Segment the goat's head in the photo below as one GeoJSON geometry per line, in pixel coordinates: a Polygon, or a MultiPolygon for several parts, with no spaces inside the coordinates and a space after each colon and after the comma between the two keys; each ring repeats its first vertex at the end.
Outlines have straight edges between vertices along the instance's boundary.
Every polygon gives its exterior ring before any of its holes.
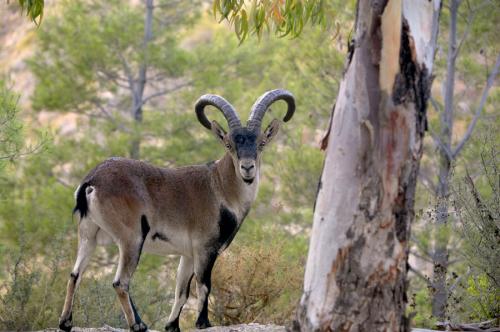
{"type": "Polygon", "coordinates": [[[288,106],[287,112],[283,120],[285,122],[289,121],[293,116],[295,109],[295,101],[293,96],[290,92],[280,89],[267,91],[256,101],[252,107],[250,116],[247,122],[247,126],[242,126],[239,118],[234,108],[230,103],[220,96],[208,94],[200,97],[195,106],[197,117],[201,124],[212,132],[230,154],[236,171],[246,183],[251,184],[259,170],[258,170],[261,153],[267,144],[272,140],[279,130],[280,122],[278,119],[274,119],[262,133],[261,130],[262,121],[265,113],[271,104],[279,100],[285,100],[288,106]],[[207,105],[212,105],[221,111],[228,123],[230,132],[226,132],[216,121],[209,121],[205,114],[204,109],[207,105]]]}

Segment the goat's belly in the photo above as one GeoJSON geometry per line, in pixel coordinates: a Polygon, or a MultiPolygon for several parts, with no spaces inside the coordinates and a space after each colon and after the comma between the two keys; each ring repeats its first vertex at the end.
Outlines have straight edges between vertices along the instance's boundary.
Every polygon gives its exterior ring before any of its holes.
{"type": "Polygon", "coordinates": [[[167,240],[163,240],[158,238],[153,239],[152,237],[148,236],[143,246],[143,251],[149,253],[165,256],[163,255],[186,255],[185,250],[176,246],[171,242],[167,240]]]}

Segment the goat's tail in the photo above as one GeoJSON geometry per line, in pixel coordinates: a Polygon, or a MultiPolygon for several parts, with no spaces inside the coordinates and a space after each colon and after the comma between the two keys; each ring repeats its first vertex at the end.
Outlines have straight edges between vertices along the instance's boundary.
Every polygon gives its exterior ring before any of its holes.
{"type": "Polygon", "coordinates": [[[86,216],[88,212],[88,204],[86,194],[87,190],[86,190],[89,186],[89,182],[83,182],[77,189],[75,193],[75,195],[76,205],[73,210],[73,214],[77,212],[78,210],[80,213],[80,218],[82,218],[86,216]]]}

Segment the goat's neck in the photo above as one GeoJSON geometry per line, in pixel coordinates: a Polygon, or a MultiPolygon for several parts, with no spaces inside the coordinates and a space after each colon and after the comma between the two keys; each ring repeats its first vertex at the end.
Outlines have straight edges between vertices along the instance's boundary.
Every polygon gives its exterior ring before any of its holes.
{"type": "Polygon", "coordinates": [[[258,171],[252,184],[246,184],[236,172],[231,155],[227,152],[221,159],[216,162],[215,169],[215,175],[216,183],[224,200],[229,207],[241,217],[245,216],[256,197],[259,180],[259,173],[258,171]]]}

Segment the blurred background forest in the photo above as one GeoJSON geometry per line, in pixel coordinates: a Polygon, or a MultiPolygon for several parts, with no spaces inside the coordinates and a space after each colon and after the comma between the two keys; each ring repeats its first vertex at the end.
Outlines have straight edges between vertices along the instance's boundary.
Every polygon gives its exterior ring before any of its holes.
{"type": "MultiPolygon", "coordinates": [[[[209,1],[158,0],[149,9],[143,1],[93,0],[46,0],[44,18],[39,28],[22,15],[17,2],[0,3],[0,330],[33,330],[56,326],[63,302],[66,283],[76,252],[76,220],[72,219],[73,193],[84,175],[99,162],[113,155],[139,158],[159,166],[170,167],[206,162],[221,157],[224,151],[195,118],[193,104],[200,95],[210,92],[225,96],[245,120],[255,99],[268,90],[282,87],[294,93],[298,104],[294,119],[282,126],[279,135],[263,156],[263,173],[258,198],[235,240],[216,265],[209,309],[214,324],[259,323],[290,324],[300,297],[315,196],[323,159],[320,143],[334,104],[355,19],[355,1],[328,1],[336,24],[304,28],[300,36],[279,38],[269,33],[240,42],[232,28],[214,18],[209,1]]],[[[416,220],[413,226],[408,314],[416,327],[432,327],[439,318],[431,307],[438,287],[444,287],[446,298],[445,319],[460,322],[483,321],[500,316],[500,197],[498,143],[500,89],[494,78],[482,107],[480,102],[500,48],[496,27],[500,26],[500,6],[497,1],[463,1],[457,12],[457,38],[460,45],[456,53],[451,122],[446,120],[446,84],[449,73],[449,37],[451,13],[448,2],[444,1],[435,66],[428,130],[417,195],[416,220]],[[444,248],[448,267],[443,272],[436,263],[444,248]],[[445,159],[450,146],[461,147],[445,159]],[[445,178],[447,182],[445,195],[440,189],[445,178]],[[444,273],[441,285],[435,277],[444,273]]],[[[111,285],[116,261],[116,247],[98,248],[76,298],[74,317],[75,326],[127,326],[111,285]]],[[[145,320],[152,329],[162,329],[173,302],[177,258],[146,255],[142,257],[131,290],[145,320]]],[[[194,325],[195,307],[190,301],[181,316],[181,327],[194,325]]],[[[284,105],[275,104],[264,122],[283,115],[284,105]]],[[[225,124],[215,110],[208,115],[225,124]]]]}

